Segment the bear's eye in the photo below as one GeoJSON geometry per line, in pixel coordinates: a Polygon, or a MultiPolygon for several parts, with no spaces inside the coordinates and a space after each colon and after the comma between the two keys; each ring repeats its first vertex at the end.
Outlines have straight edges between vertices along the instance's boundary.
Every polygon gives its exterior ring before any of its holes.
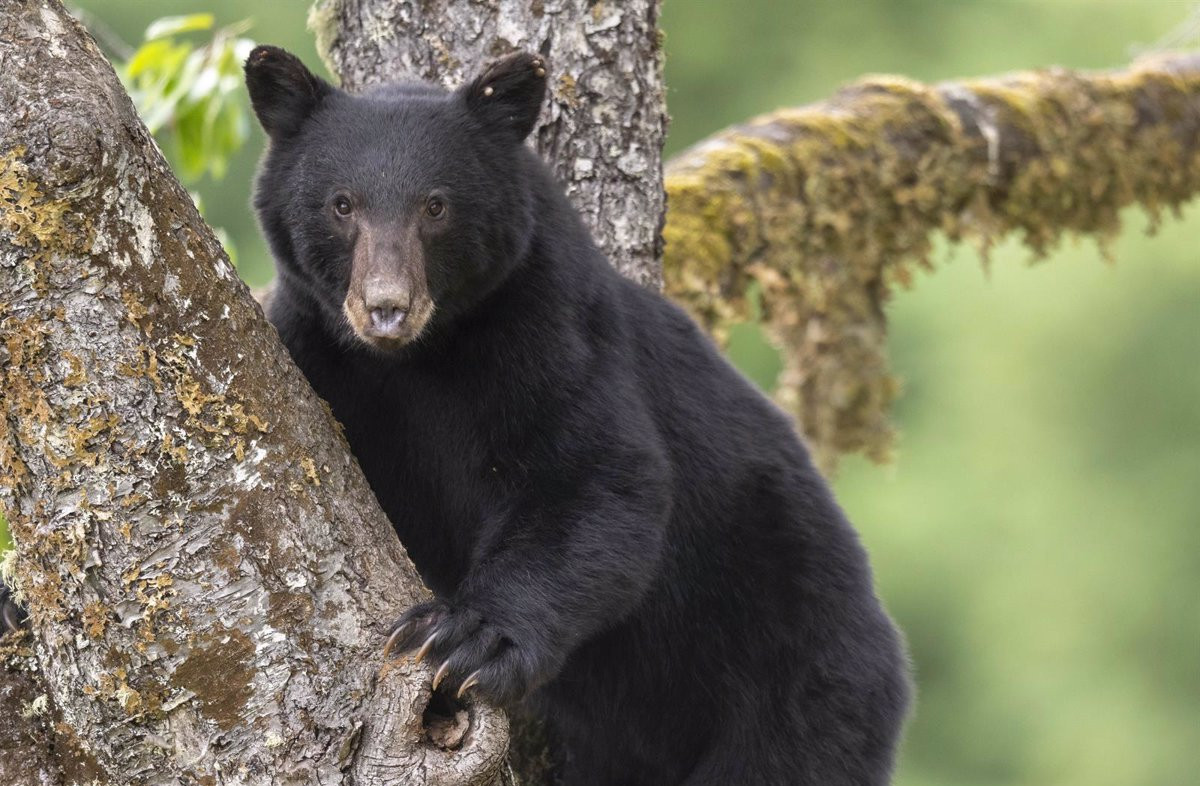
{"type": "Polygon", "coordinates": [[[334,209],[337,214],[344,217],[350,215],[353,210],[353,206],[348,198],[344,196],[338,196],[334,202],[334,209]]]}
{"type": "Polygon", "coordinates": [[[443,216],[446,210],[444,202],[439,197],[430,197],[426,203],[425,209],[427,214],[433,218],[439,218],[443,216]]]}

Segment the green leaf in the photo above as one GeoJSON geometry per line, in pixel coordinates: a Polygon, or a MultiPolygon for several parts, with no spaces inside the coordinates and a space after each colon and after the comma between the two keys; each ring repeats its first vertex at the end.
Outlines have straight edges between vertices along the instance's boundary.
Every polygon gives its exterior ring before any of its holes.
{"type": "Polygon", "coordinates": [[[151,41],[141,46],[130,59],[123,70],[129,78],[134,79],[143,74],[160,68],[167,54],[174,48],[172,42],[166,41],[151,41]]]}
{"type": "Polygon", "coordinates": [[[209,99],[216,94],[220,79],[220,72],[215,66],[210,64],[202,68],[189,88],[188,98],[189,102],[198,103],[209,99]]]}
{"type": "Polygon", "coordinates": [[[187,109],[176,116],[174,126],[175,147],[177,154],[175,162],[178,166],[178,173],[183,181],[194,181],[204,174],[209,153],[209,146],[204,134],[204,107],[200,104],[187,109]]]}
{"type": "Polygon", "coordinates": [[[171,62],[172,70],[165,70],[155,86],[161,94],[153,97],[141,108],[144,113],[144,121],[151,132],[156,134],[163,127],[176,120],[178,115],[185,112],[197,102],[189,100],[191,90],[203,67],[204,55],[198,51],[189,51],[186,45],[179,47],[184,56],[180,62],[171,62]]]}
{"type": "Polygon", "coordinates": [[[145,34],[158,39],[145,41],[119,72],[145,123],[163,150],[180,180],[191,185],[206,176],[219,180],[227,173],[231,159],[245,143],[249,135],[248,109],[242,88],[242,64],[255,43],[238,35],[250,26],[246,21],[212,31],[211,41],[198,45],[192,41],[169,38],[173,33],[210,29],[213,21],[211,13],[157,20],[145,34]]]}
{"type": "Polygon", "coordinates": [[[210,13],[198,13],[195,14],[165,17],[156,20],[148,26],[144,35],[145,39],[149,41],[182,33],[211,29],[216,18],[210,13]]]}

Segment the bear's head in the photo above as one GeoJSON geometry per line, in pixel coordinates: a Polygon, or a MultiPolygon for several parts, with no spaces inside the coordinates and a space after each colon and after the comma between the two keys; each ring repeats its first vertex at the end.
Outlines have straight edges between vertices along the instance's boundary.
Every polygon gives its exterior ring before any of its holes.
{"type": "Polygon", "coordinates": [[[439,324],[449,324],[496,289],[526,256],[534,224],[534,208],[525,140],[536,123],[545,93],[546,65],[540,56],[520,53],[498,60],[454,93],[421,82],[387,85],[353,96],[316,77],[295,56],[275,47],[259,46],[250,53],[244,69],[251,103],[271,142],[256,184],[255,205],[284,285],[298,290],[316,305],[334,334],[386,352],[407,345],[439,324]]]}

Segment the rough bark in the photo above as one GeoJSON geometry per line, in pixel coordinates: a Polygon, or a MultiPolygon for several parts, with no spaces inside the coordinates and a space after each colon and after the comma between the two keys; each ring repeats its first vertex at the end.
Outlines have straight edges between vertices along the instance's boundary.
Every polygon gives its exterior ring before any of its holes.
{"type": "Polygon", "coordinates": [[[531,2],[463,2],[459,0],[428,0],[419,3],[390,0],[318,0],[309,19],[322,57],[350,90],[382,82],[414,77],[456,87],[489,59],[516,49],[539,52],[548,58],[550,95],[534,139],[537,148],[553,166],[573,202],[618,270],[632,279],[656,288],[661,285],[661,223],[664,209],[661,156],[666,124],[657,0],[535,0],[531,2]]]}
{"type": "Polygon", "coordinates": [[[0,640],[0,719],[0,782],[14,786],[54,786],[65,782],[59,755],[55,752],[55,738],[49,724],[46,700],[37,698],[44,695],[28,633],[0,640]]]}
{"type": "Polygon", "coordinates": [[[986,80],[925,85],[894,77],[871,79],[846,88],[826,102],[762,116],[707,139],[668,164],[666,182],[669,199],[664,266],[667,293],[684,304],[718,337],[730,323],[750,318],[749,285],[758,284],[766,324],[785,352],[779,399],[797,414],[802,431],[828,470],[842,452],[863,451],[877,459],[886,458],[893,434],[886,412],[899,387],[886,366],[884,306],[895,284],[907,285],[917,269],[931,267],[929,256],[934,235],[974,239],[983,250],[1001,236],[1014,231],[1040,257],[1068,233],[1087,233],[1103,241],[1116,235],[1120,208],[1138,203],[1156,217],[1163,208],[1176,208],[1200,192],[1200,54],[1160,56],[1118,72],[1084,73],[1055,69],[986,80]]]}
{"type": "Polygon", "coordinates": [[[0,682],[0,705],[46,712],[5,715],[0,747],[30,743],[19,761],[42,767],[44,781],[138,784],[345,783],[480,784],[497,782],[502,769],[507,721],[488,707],[470,706],[460,726],[424,718],[430,674],[408,659],[382,664],[379,651],[386,623],[426,594],[327,411],[302,378],[144,129],[110,66],[56,0],[0,0],[0,317],[0,500],[15,540],[17,581],[31,614],[43,686],[12,670],[0,682]],[[80,753],[39,764],[37,756],[66,749],[80,753]]]}

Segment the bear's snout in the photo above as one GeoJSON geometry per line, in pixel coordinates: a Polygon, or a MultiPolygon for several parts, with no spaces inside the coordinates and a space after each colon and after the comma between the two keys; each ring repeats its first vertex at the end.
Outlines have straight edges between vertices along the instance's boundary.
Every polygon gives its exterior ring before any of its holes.
{"type": "Polygon", "coordinates": [[[364,221],[360,226],[351,266],[351,279],[342,310],[358,339],[381,350],[395,349],[410,342],[419,335],[432,315],[433,305],[425,278],[423,250],[414,227],[401,225],[374,225],[364,221]]]}

